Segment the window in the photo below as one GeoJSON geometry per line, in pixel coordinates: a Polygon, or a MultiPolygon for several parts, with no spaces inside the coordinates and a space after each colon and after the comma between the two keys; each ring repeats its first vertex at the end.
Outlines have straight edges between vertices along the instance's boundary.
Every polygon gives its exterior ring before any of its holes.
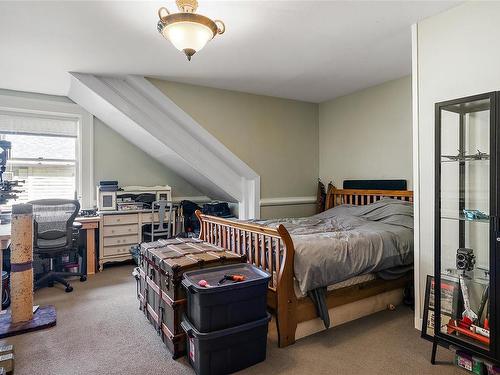
{"type": "Polygon", "coordinates": [[[5,175],[5,179],[25,180],[19,199],[8,203],[24,203],[31,200],[47,198],[56,198],[73,199],[78,196],[79,176],[78,170],[79,166],[78,157],[79,153],[78,130],[78,119],[75,118],[9,111],[0,111],[0,139],[11,141],[11,151],[5,175]]]}

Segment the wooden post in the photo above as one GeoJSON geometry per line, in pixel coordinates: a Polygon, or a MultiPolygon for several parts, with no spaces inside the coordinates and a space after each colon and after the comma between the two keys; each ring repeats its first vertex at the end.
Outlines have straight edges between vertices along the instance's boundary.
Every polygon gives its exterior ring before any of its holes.
{"type": "MultiPolygon", "coordinates": [[[[297,299],[295,294],[293,281],[294,273],[294,247],[293,242],[289,233],[281,223],[277,229],[284,243],[284,254],[279,270],[276,290],[277,294],[276,305],[277,303],[276,315],[278,334],[278,344],[280,348],[285,347],[295,343],[295,336],[298,323],[297,318],[297,299]]],[[[278,253],[280,248],[278,247],[278,253]]]]}
{"type": "Polygon", "coordinates": [[[33,315],[33,269],[32,265],[33,257],[33,223],[32,206],[28,204],[21,204],[12,206],[11,235],[11,276],[10,280],[11,286],[11,295],[12,323],[26,322],[32,319],[33,315]]]}

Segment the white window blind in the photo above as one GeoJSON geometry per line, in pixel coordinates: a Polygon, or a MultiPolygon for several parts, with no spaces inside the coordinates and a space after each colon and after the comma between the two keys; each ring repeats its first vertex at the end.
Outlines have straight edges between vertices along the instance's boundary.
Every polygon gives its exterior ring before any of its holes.
{"type": "Polygon", "coordinates": [[[78,133],[78,123],[73,119],[46,115],[32,114],[9,111],[2,111],[0,114],[0,131],[5,133],[24,134],[41,134],[48,135],[77,137],[78,133]]]}
{"type": "Polygon", "coordinates": [[[10,201],[9,205],[16,203],[24,203],[31,200],[49,198],[55,198],[74,199],[77,194],[77,170],[78,124],[77,120],[34,114],[1,111],[0,116],[0,138],[11,142],[11,151],[10,158],[7,163],[6,179],[25,180],[25,183],[17,201],[10,201]]]}

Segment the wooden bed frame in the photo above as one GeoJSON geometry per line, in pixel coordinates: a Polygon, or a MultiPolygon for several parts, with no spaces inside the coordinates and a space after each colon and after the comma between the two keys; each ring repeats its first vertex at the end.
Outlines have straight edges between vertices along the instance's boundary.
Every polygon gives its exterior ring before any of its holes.
{"type": "MultiPolygon", "coordinates": [[[[284,226],[280,224],[276,229],[255,224],[229,220],[203,214],[199,211],[195,211],[201,225],[200,239],[225,248],[239,254],[246,254],[248,263],[252,264],[274,275],[271,279],[269,286],[267,299],[269,308],[276,314],[279,347],[283,347],[293,344],[298,323],[317,318],[316,308],[312,301],[309,297],[297,298],[294,289],[294,246],[290,235],[284,226]]],[[[388,281],[377,279],[327,292],[327,304],[329,309],[404,287],[411,281],[413,276],[409,275],[396,280],[388,281]]],[[[341,204],[365,205],[376,201],[384,197],[389,197],[413,202],[413,192],[397,190],[375,190],[337,189],[333,187],[328,191],[326,199],[326,210],[341,204]]]]}

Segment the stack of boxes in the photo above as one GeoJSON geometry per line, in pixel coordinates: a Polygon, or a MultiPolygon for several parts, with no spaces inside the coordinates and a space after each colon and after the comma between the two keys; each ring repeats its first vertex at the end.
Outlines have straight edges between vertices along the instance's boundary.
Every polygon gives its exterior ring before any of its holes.
{"type": "Polygon", "coordinates": [[[270,316],[267,312],[267,291],[270,275],[260,269],[248,264],[238,264],[187,272],[182,283],[187,293],[187,306],[186,315],[182,321],[182,327],[188,338],[189,361],[198,375],[211,375],[232,373],[243,369],[265,360],[266,354],[267,335],[270,316]]]}

